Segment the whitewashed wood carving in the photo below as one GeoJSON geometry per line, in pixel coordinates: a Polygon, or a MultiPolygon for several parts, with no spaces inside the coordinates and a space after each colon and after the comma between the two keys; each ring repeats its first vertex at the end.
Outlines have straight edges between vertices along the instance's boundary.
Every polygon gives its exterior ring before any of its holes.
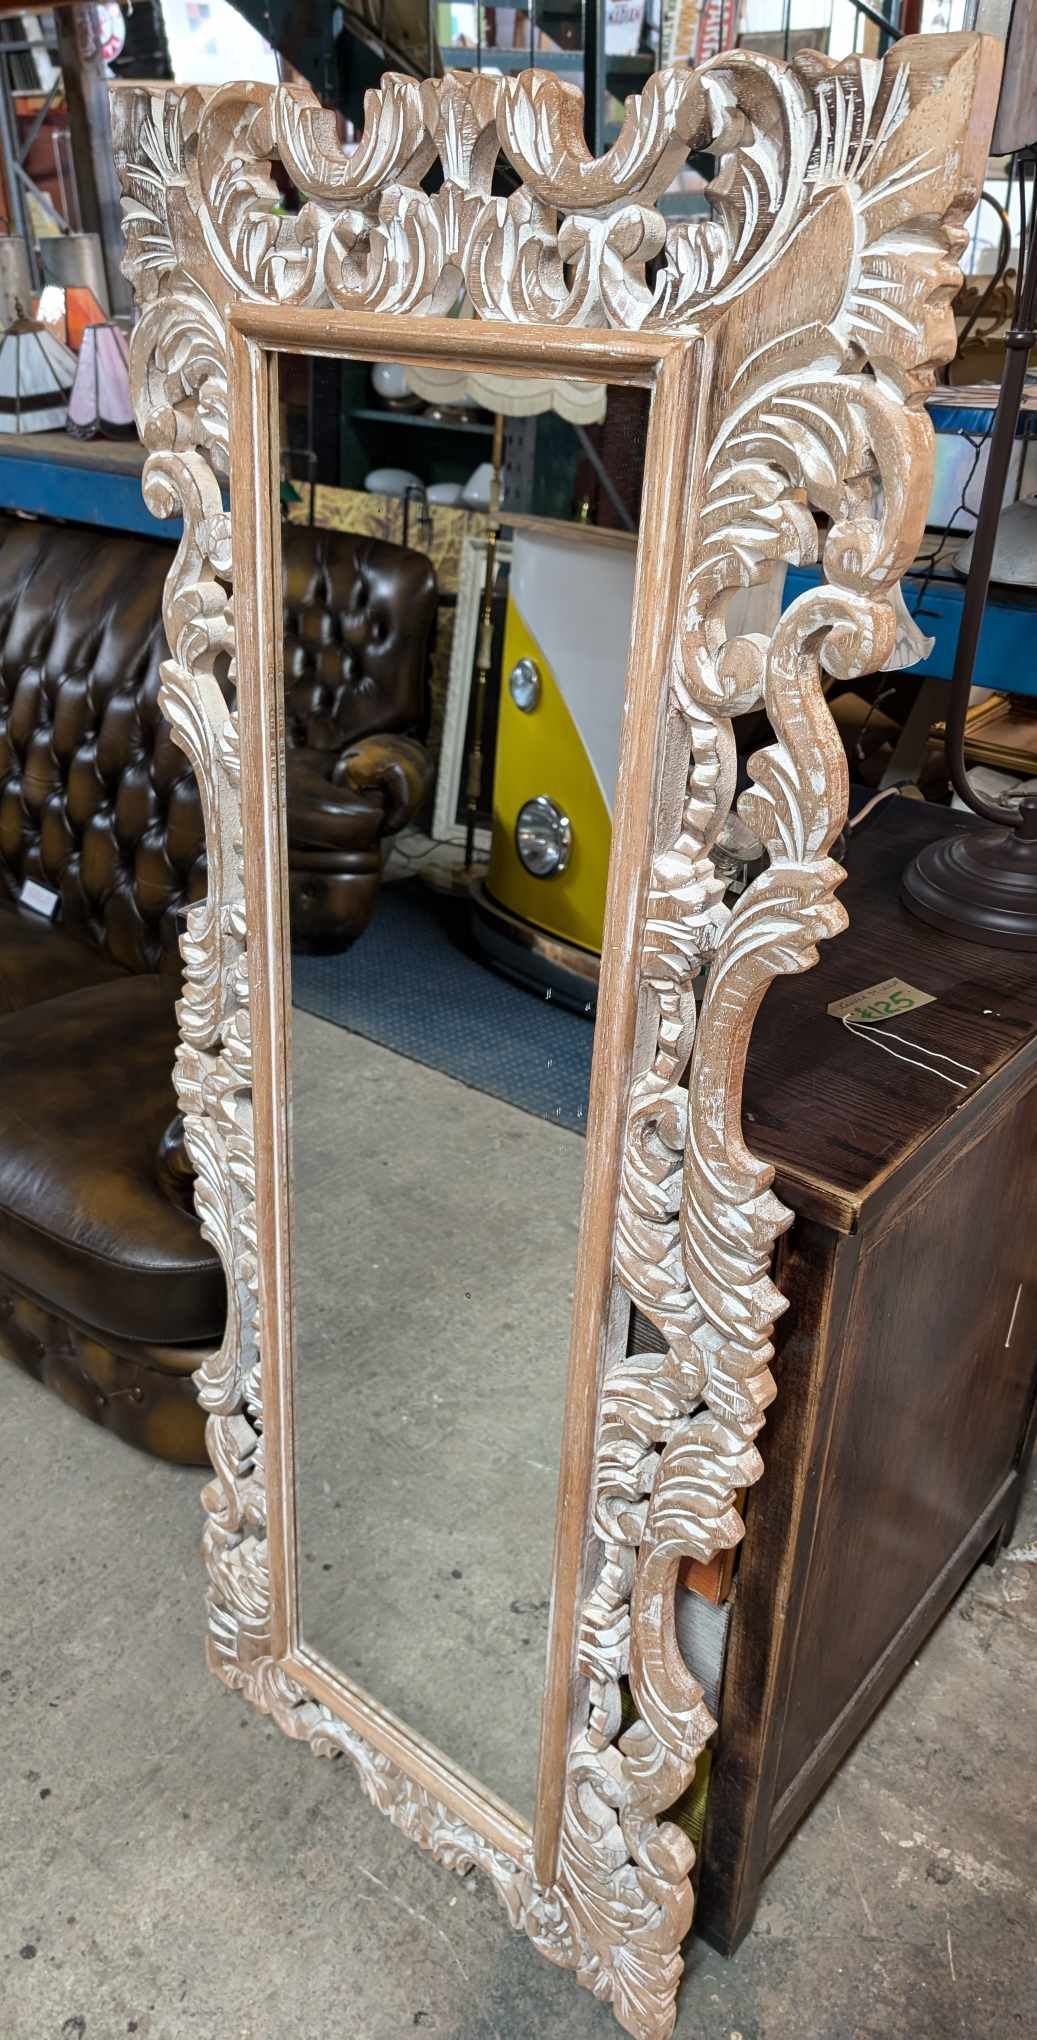
{"type": "Polygon", "coordinates": [[[690,1842],[667,1817],[714,1725],[674,1639],[676,1568],[689,1552],[706,1561],[743,1534],[734,1499],[762,1470],[756,1440],[773,1390],[771,1333],[784,1302],[768,1276],[773,1242],[789,1219],[741,1135],[741,1077],[755,1010],[774,976],[806,969],[844,920],[831,848],[846,818],[844,757],[822,695],[822,676],[869,673],[891,656],[898,626],[898,580],[917,549],[929,493],[932,442],[921,402],[935,366],[951,354],[961,232],[985,159],[998,67],[992,44],[954,35],[902,41],[883,61],[802,56],[789,65],[743,51],[650,78],[604,158],[586,155],[580,94],[549,73],[382,80],[355,153],[341,150],[333,121],[303,87],[116,88],[113,118],[131,276],[139,306],[131,370],[151,510],[184,515],[184,537],[167,588],[163,705],[202,787],[210,860],[209,896],[188,919],[177,1078],[204,1226],[225,1267],[232,1302],[225,1343],[199,1379],[215,1475],[206,1491],[211,1663],[224,1679],[316,1750],[350,1755],[373,1802],[444,1863],[489,1871],[516,1926],[595,1993],[639,2040],[668,2036],[692,1907],[690,1842]],[[479,319],[671,331],[701,338],[704,360],[683,552],[683,600],[675,629],[652,878],[640,943],[641,1016],[615,1247],[616,1283],[668,1340],[668,1351],[621,1358],[606,1372],[599,1403],[593,1549],[577,1645],[587,1698],[568,1747],[558,1868],[551,1884],[483,1838],[287,1676],[275,1652],[266,1549],[245,925],[235,717],[224,696],[233,661],[229,531],[217,480],[227,461],[226,311],[236,299],[397,313],[446,313],[465,295],[479,319]],[[764,703],[774,733],[738,806],[767,845],[767,868],[728,911],[709,856],[735,787],[731,716],[764,703]],[[822,583],[788,608],[771,638],[725,635],[726,603],[780,561],[821,559],[822,583]],[[656,204],[692,148],[716,154],[712,218],[667,222],[656,204]],[[275,212],[274,160],[300,193],[298,213],[275,212]],[[493,196],[491,178],[502,157],[519,178],[510,197],[493,196]],[[692,981],[710,964],[697,1030],[692,981]]]}

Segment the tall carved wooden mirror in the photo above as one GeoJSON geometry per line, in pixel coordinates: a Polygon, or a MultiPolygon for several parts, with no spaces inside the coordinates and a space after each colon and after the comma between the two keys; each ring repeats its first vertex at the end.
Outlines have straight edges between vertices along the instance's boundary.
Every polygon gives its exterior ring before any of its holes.
{"type": "MultiPolygon", "coordinates": [[[[225,1342],[199,1375],[215,1475],[206,1491],[211,1663],[223,1678],[318,1753],[349,1754],[374,1802],[445,1863],[488,1871],[516,1924],[646,2040],[669,2034],[692,1904],[693,1849],[678,1816],[714,1723],[675,1629],[678,1567],[731,1547],[743,1535],[737,1497],[757,1480],[779,1296],[767,1272],[784,1213],[740,1131],[741,1072],[755,1011],[774,977],[807,968],[843,920],[832,850],[846,817],[845,763],[824,699],[825,677],[875,671],[897,655],[899,577],[916,552],[928,498],[932,453],[923,392],[954,341],[948,304],[989,132],[997,57],[981,39],[903,40],[886,59],[776,61],[741,51],[651,78],[600,162],[585,154],[580,96],[550,74],[383,80],[355,149],[303,88],[117,89],[114,119],[131,273],[141,308],[131,358],[149,507],[185,521],[167,592],[164,709],[196,768],[206,806],[210,893],[188,920],[177,1076],[202,1219],[227,1269],[230,1306],[225,1342]],[[329,774],[293,759],[332,712],[326,663],[294,700],[286,644],[305,647],[280,499],[278,393],[287,362],[309,356],[643,386],[651,398],[586,1141],[543,1143],[543,1199],[520,1187],[510,1106],[485,1099],[470,1146],[445,1076],[408,1169],[408,1097],[429,1075],[313,1015],[290,957],[327,876],[291,815],[327,809],[329,774]],[[772,728],[737,805],[767,853],[765,866],[732,905],[710,855],[736,795],[735,717],[762,706],[772,728]],[[730,607],[783,561],[821,564],[817,583],[762,631],[730,607]],[[668,221],[659,203],[692,150],[715,157],[709,215],[668,221]],[[498,1319],[496,1392],[462,1321],[470,1273],[498,1319]],[[407,1632],[407,1592],[421,1597],[431,1652],[407,1632]],[[480,1251],[483,1214],[514,1253],[480,1251]],[[554,1557],[547,1541],[555,1464],[561,1464],[554,1557]]],[[[348,583],[333,601],[339,675],[361,603],[394,629],[377,559],[351,560],[348,583]]],[[[533,860],[559,853],[558,815],[537,813],[526,846],[533,860]]],[[[356,795],[408,777],[368,752],[356,795]]],[[[373,875],[354,832],[335,881],[373,875]]],[[[408,615],[426,599],[413,569],[408,615]]]]}

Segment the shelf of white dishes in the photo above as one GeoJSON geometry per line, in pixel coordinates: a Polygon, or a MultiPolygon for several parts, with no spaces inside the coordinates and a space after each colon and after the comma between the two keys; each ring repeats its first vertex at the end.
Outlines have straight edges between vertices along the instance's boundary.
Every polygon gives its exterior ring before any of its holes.
{"type": "Polygon", "coordinates": [[[351,419],[392,424],[403,424],[424,429],[446,430],[452,433],[469,434],[491,437],[494,429],[492,422],[456,421],[405,410],[382,409],[375,407],[357,407],[350,413],[351,419]]]}

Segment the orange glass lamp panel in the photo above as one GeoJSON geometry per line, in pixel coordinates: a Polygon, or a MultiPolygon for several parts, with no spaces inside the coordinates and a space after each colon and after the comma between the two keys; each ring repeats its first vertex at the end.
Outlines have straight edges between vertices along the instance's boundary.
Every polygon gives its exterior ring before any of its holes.
{"type": "Polygon", "coordinates": [[[85,286],[70,286],[65,291],[66,303],[67,346],[78,352],[85,329],[90,325],[106,323],[109,316],[98,303],[91,290],[85,286]]]}
{"type": "Polygon", "coordinates": [[[88,326],[107,322],[108,316],[87,286],[63,286],[47,284],[36,300],[35,315],[60,342],[78,353],[84,332],[88,326]]]}

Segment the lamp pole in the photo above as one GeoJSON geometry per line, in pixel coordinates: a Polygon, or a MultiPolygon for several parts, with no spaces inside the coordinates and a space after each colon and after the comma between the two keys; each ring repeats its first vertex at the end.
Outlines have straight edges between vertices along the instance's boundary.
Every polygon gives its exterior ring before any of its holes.
{"type": "MultiPolygon", "coordinates": [[[[1028,227],[1025,200],[1027,166],[1034,166],[1037,132],[1037,0],[1014,0],[1009,16],[1003,77],[992,147],[996,153],[1014,152],[1019,180],[1021,231],[1019,277],[971,554],[951,681],[951,698],[946,723],[946,754],[951,784],[968,809],[993,826],[983,831],[961,830],[926,847],[904,872],[901,888],[902,903],[922,919],[959,937],[997,946],[1037,951],[1037,797],[1028,794],[1011,807],[983,797],[972,785],[964,760],[964,735],[979,635],[990,584],[1000,515],[1024,391],[1028,358],[1037,340],[1037,168],[1032,179],[1028,227]]],[[[985,28],[984,12],[997,13],[993,0],[980,5],[976,27],[985,28]]]]}
{"type": "Polygon", "coordinates": [[[991,577],[999,520],[1021,405],[1029,353],[1037,341],[1037,185],[1026,249],[1021,250],[1021,272],[1013,324],[1005,340],[1006,360],[996,408],[964,595],[946,722],[946,752],[949,775],[955,791],[970,810],[995,826],[985,832],[960,831],[925,847],[905,871],[901,891],[902,902],[920,918],[954,935],[999,946],[1037,950],[1037,796],[1027,795],[1012,808],[981,795],[972,784],[964,760],[964,738],[977,646],[991,577]]]}

